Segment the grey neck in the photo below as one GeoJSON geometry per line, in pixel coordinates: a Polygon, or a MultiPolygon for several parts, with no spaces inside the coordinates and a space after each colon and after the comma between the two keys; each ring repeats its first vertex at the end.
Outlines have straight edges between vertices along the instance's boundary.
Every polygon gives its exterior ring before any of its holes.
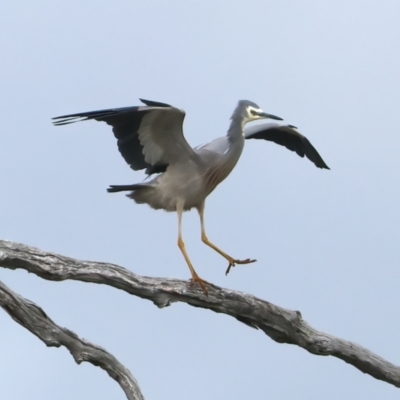
{"type": "Polygon", "coordinates": [[[227,134],[230,143],[232,143],[239,138],[244,135],[244,128],[245,122],[243,118],[241,117],[233,117],[229,128],[227,134]]]}

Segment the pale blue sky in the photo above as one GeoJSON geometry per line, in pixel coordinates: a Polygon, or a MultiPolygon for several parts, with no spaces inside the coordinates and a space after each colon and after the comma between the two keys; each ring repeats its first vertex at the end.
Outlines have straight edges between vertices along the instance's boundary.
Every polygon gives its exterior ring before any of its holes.
{"type": "MultiPolygon", "coordinates": [[[[318,170],[311,163],[274,144],[250,140],[235,170],[208,199],[206,213],[209,238],[238,258],[258,258],[257,264],[236,268],[225,278],[226,261],[201,243],[197,213],[184,214],[184,233],[189,252],[200,276],[218,285],[248,292],[286,308],[300,310],[307,321],[316,328],[358,343],[400,365],[399,332],[400,136],[398,119],[400,100],[400,3],[396,1],[168,1],[96,1],[75,2],[41,1],[36,2],[6,1],[0,2],[0,44],[1,56],[0,93],[2,148],[0,166],[2,185],[1,237],[73,257],[117,263],[139,274],[187,279],[190,274],[177,247],[177,216],[134,204],[121,194],[106,194],[107,185],[141,182],[144,174],[132,172],[119,155],[109,126],[93,122],[53,128],[49,118],[62,114],[138,104],[139,97],[171,103],[186,110],[185,133],[192,146],[226,133],[232,111],[239,99],[248,99],[300,128],[318,150],[332,171],[318,170]]],[[[76,282],[47,282],[21,271],[0,270],[0,279],[20,294],[38,303],[57,323],[106,348],[132,371],[147,399],[199,400],[208,399],[398,399],[398,389],[367,376],[335,358],[314,356],[294,346],[280,344],[226,316],[180,304],[160,310],[150,303],[110,288],[76,282]]],[[[1,338],[0,398],[9,400],[76,399],[125,399],[122,389],[102,371],[89,364],[76,365],[66,349],[50,349],[4,314],[0,313],[1,338]]]]}

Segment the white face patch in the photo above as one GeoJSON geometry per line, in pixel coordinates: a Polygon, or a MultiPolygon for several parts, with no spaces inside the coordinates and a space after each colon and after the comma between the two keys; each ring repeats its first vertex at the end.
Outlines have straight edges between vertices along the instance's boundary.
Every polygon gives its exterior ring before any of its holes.
{"type": "Polygon", "coordinates": [[[252,120],[256,120],[262,118],[257,114],[265,112],[262,109],[253,107],[252,106],[248,106],[247,109],[248,117],[250,121],[252,120]]]}

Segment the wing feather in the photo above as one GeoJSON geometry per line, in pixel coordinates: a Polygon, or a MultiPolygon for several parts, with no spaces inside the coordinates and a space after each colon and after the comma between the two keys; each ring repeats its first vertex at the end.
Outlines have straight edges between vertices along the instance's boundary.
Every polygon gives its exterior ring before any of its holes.
{"type": "Polygon", "coordinates": [[[146,162],[152,165],[159,163],[166,163],[170,164],[185,158],[192,158],[197,156],[191,146],[189,145],[184,137],[182,127],[185,114],[182,110],[173,107],[169,108],[160,108],[150,112],[143,118],[138,132],[140,144],[143,146],[143,153],[146,162]]]}
{"type": "Polygon", "coordinates": [[[296,152],[301,157],[305,156],[316,165],[317,168],[330,169],[308,139],[299,132],[296,127],[289,125],[282,125],[275,123],[269,123],[267,124],[262,124],[253,126],[245,129],[245,139],[262,139],[274,142],[285,147],[290,150],[296,152]]]}
{"type": "Polygon", "coordinates": [[[189,157],[194,155],[194,151],[184,138],[182,126],[185,114],[183,111],[164,103],[141,99],[146,106],[138,106],[109,109],[65,115],[53,118],[54,125],[61,125],[88,120],[95,120],[105,122],[110,125],[117,140],[118,148],[122,156],[132,169],[137,170],[145,169],[148,174],[164,172],[169,164],[183,157],[189,157]]]}

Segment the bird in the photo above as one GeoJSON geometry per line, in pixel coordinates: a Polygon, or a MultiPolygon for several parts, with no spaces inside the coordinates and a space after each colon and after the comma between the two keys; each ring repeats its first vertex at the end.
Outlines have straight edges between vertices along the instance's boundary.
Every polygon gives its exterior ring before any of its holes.
{"type": "Polygon", "coordinates": [[[80,121],[93,120],[104,122],[111,126],[117,141],[118,148],[123,158],[133,171],[144,170],[150,180],[128,185],[110,185],[107,190],[111,193],[125,191],[130,192],[126,196],[139,204],[147,204],[154,209],[162,209],[169,212],[176,212],[178,217],[178,246],[190,270],[192,284],[198,283],[204,292],[208,295],[207,284],[197,273],[186,250],[182,232],[182,217],[184,212],[194,208],[198,211],[201,227],[201,240],[228,261],[227,275],[235,264],[248,264],[257,261],[253,259],[237,259],[222,250],[209,240],[206,232],[204,215],[206,198],[230,173],[236,165],[242,153],[246,139],[262,139],[279,144],[296,153],[301,157],[306,157],[320,169],[330,169],[317,151],[306,137],[302,135],[294,125],[272,122],[246,127],[247,123],[263,119],[283,121],[280,117],[264,112],[256,103],[246,100],[240,100],[233,112],[227,134],[205,144],[192,148],[184,137],[183,126],[185,111],[169,104],[151,100],[139,99],[143,105],[76,113],[52,118],[53,124],[57,126],[64,125],[80,121]]]}

